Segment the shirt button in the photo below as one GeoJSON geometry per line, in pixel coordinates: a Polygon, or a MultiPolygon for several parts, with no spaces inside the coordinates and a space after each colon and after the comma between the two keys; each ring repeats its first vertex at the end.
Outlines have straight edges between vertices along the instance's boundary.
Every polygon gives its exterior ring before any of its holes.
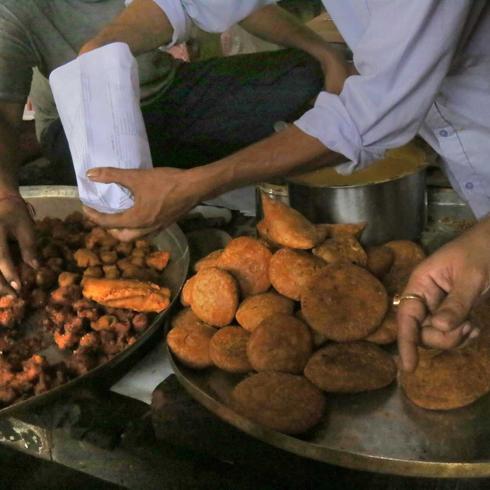
{"type": "Polygon", "coordinates": [[[439,132],[440,136],[445,137],[449,136],[448,135],[448,131],[446,130],[442,130],[439,132]]]}
{"type": "Polygon", "coordinates": [[[465,184],[465,188],[469,190],[472,190],[474,188],[474,184],[472,182],[468,182],[465,184]]]}

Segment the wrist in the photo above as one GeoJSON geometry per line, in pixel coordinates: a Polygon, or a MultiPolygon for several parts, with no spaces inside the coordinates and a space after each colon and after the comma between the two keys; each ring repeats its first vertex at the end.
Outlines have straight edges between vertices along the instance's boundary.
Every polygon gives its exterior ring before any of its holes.
{"type": "Polygon", "coordinates": [[[226,170],[227,165],[223,166],[220,162],[215,163],[201,166],[190,169],[186,171],[185,185],[188,191],[189,189],[196,197],[198,202],[208,200],[217,197],[228,190],[227,185],[229,181],[226,170]]]}

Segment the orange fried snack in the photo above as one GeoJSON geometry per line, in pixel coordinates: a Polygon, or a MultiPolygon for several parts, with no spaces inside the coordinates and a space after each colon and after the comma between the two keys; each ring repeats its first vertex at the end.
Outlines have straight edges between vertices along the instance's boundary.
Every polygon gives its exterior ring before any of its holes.
{"type": "Polygon", "coordinates": [[[159,272],[163,271],[167,266],[170,259],[170,253],[165,251],[156,251],[149,254],[146,258],[146,265],[154,269],[159,272]]]}
{"type": "Polygon", "coordinates": [[[238,305],[238,286],[236,281],[231,274],[223,270],[216,268],[208,268],[197,273],[193,281],[192,294],[192,302],[191,306],[192,310],[198,318],[207,323],[214,326],[221,327],[229,325],[233,321],[238,305]]]}
{"type": "Polygon", "coordinates": [[[171,328],[177,328],[183,326],[185,327],[196,323],[200,323],[206,326],[211,326],[203,322],[194,314],[190,308],[185,308],[178,312],[171,320],[171,328]]]}
{"type": "Polygon", "coordinates": [[[327,263],[332,263],[343,262],[352,263],[363,267],[367,267],[367,255],[363,248],[356,238],[352,236],[345,235],[334,238],[328,239],[318,246],[313,249],[313,254],[323,259],[327,263]]]}
{"type": "Polygon", "coordinates": [[[217,330],[204,324],[197,319],[192,322],[189,318],[186,322],[181,324],[170,331],[167,336],[167,344],[174,355],[186,366],[196,369],[203,369],[212,366],[209,350],[210,342],[217,330]]]}
{"type": "Polygon", "coordinates": [[[293,316],[282,314],[267,317],[253,332],[247,345],[247,354],[252,367],[257,371],[278,371],[296,374],[302,372],[312,352],[312,338],[308,327],[301,321],[293,316]]]}
{"type": "Polygon", "coordinates": [[[390,344],[396,341],[398,336],[398,326],[396,314],[395,310],[391,307],[381,324],[380,327],[367,337],[366,341],[381,345],[385,345],[390,344]]]}
{"type": "Polygon", "coordinates": [[[302,291],[308,282],[321,268],[327,265],[321,258],[312,255],[308,252],[288,249],[279,249],[271,258],[269,273],[271,282],[275,290],[288,298],[299,301],[301,296],[302,291]]]}
{"type": "Polygon", "coordinates": [[[383,245],[393,251],[394,256],[393,269],[413,269],[427,257],[421,246],[414,242],[406,240],[400,240],[396,241],[392,241],[383,245]]]}
{"type": "Polygon", "coordinates": [[[220,329],[215,333],[210,342],[209,351],[211,359],[215,366],[225,371],[233,373],[245,373],[251,371],[252,367],[247,356],[247,345],[250,336],[249,332],[238,326],[231,326],[220,329]]]}
{"type": "Polygon", "coordinates": [[[181,293],[181,304],[186,307],[186,306],[190,306],[192,302],[192,294],[194,282],[196,276],[191,276],[184,284],[181,293]]]}
{"type": "Polygon", "coordinates": [[[399,379],[401,386],[409,400],[419,407],[431,410],[448,410],[463,407],[472,403],[490,391],[490,380],[488,366],[488,362],[481,356],[482,352],[473,346],[469,346],[445,352],[419,349],[419,363],[414,373],[400,372],[399,379]]]}
{"type": "Polygon", "coordinates": [[[265,237],[274,243],[284,247],[299,249],[311,249],[318,243],[318,234],[316,228],[313,224],[297,211],[287,206],[282,202],[272,200],[266,196],[262,196],[262,200],[264,216],[260,226],[264,233],[265,237]]]}
{"type": "Polygon", "coordinates": [[[375,246],[367,249],[367,269],[374,275],[379,278],[383,278],[390,270],[393,264],[394,260],[394,253],[392,249],[388,247],[382,246],[375,246]]]}
{"type": "Polygon", "coordinates": [[[269,265],[272,255],[269,249],[261,242],[251,237],[243,236],[230,241],[223,251],[219,259],[219,267],[231,273],[237,280],[239,284],[241,292],[244,297],[265,292],[270,288],[269,271],[269,265]]]}
{"type": "Polygon", "coordinates": [[[350,223],[320,224],[316,225],[318,233],[320,237],[329,238],[335,238],[349,236],[359,239],[361,236],[367,225],[367,223],[350,223]]]}
{"type": "Polygon", "coordinates": [[[264,319],[275,314],[280,313],[289,315],[293,313],[294,303],[289,299],[272,291],[247,297],[240,305],[236,314],[236,319],[241,326],[249,332],[253,332],[264,319]]]}
{"type": "Polygon", "coordinates": [[[324,394],[303,377],[289,374],[274,372],[262,372],[247,378],[238,384],[234,389],[232,394],[234,405],[237,411],[249,419],[267,428],[288,434],[300,434],[305,432],[317,425],[324,415],[326,406],[324,394]]]}
{"type": "Polygon", "coordinates": [[[223,249],[219,249],[212,252],[206,256],[199,260],[194,264],[194,272],[198,272],[203,269],[213,267],[219,267],[219,260],[222,254],[223,249]]]}
{"type": "Polygon", "coordinates": [[[355,393],[379,389],[391,384],[396,378],[397,368],[391,356],[378,346],[364,342],[354,342],[341,344],[330,344],[317,351],[308,362],[304,372],[305,376],[316,386],[325,392],[350,393],[355,393]]]}
{"type": "Polygon", "coordinates": [[[134,280],[85,278],[82,283],[83,289],[83,296],[100,304],[108,307],[129,309],[140,312],[160,312],[166,309],[170,304],[170,290],[151,283],[134,280]]]}
{"type": "Polygon", "coordinates": [[[347,342],[364,339],[380,325],[388,309],[388,299],[386,291],[382,284],[369,272],[357,266],[350,264],[331,264],[324,268],[314,276],[303,292],[301,299],[301,308],[304,318],[311,327],[331,340],[339,342],[347,342]]]}

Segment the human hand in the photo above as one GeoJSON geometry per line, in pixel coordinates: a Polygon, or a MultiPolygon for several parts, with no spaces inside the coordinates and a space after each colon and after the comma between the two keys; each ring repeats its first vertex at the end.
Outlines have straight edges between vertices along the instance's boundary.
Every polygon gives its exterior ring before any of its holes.
{"type": "Polygon", "coordinates": [[[325,77],[325,82],[324,87],[326,91],[338,95],[341,93],[346,79],[352,75],[357,74],[357,71],[352,63],[347,62],[340,52],[333,48],[328,48],[319,60],[325,77]]]}
{"type": "Polygon", "coordinates": [[[146,234],[159,228],[165,228],[176,221],[196,205],[200,200],[200,184],[191,179],[189,171],[170,168],[161,168],[138,170],[130,170],[111,168],[95,168],[88,171],[86,176],[94,182],[103,183],[117,183],[129,189],[134,197],[134,206],[123,212],[111,214],[100,213],[91,208],[84,207],[84,212],[90,220],[103,227],[120,230],[116,237],[126,240],[146,234]],[[133,230],[131,234],[127,229],[133,230]]]}
{"type": "Polygon", "coordinates": [[[438,349],[451,349],[457,347],[469,338],[475,338],[479,332],[467,321],[470,310],[486,295],[490,288],[490,220],[487,219],[453,241],[447,244],[417,267],[410,279],[404,293],[420,296],[423,300],[407,300],[401,302],[398,311],[399,335],[399,349],[403,370],[412,371],[417,367],[417,344],[438,349]]]}
{"type": "Polygon", "coordinates": [[[0,295],[9,294],[20,291],[21,287],[21,283],[18,271],[13,262],[8,242],[9,237],[14,238],[18,242],[20,249],[23,262],[34,268],[38,268],[38,263],[36,258],[35,239],[33,221],[28,208],[19,194],[10,192],[8,196],[0,197],[0,295]]]}

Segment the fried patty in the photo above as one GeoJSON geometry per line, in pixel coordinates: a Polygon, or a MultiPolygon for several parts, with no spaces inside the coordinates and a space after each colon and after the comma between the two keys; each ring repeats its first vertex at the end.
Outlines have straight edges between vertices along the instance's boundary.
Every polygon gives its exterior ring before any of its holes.
{"type": "Polygon", "coordinates": [[[247,344],[251,334],[239,326],[229,326],[221,329],[216,332],[210,341],[209,350],[211,360],[217,367],[225,371],[233,373],[245,373],[251,371],[252,367],[247,356],[247,344]]]}

